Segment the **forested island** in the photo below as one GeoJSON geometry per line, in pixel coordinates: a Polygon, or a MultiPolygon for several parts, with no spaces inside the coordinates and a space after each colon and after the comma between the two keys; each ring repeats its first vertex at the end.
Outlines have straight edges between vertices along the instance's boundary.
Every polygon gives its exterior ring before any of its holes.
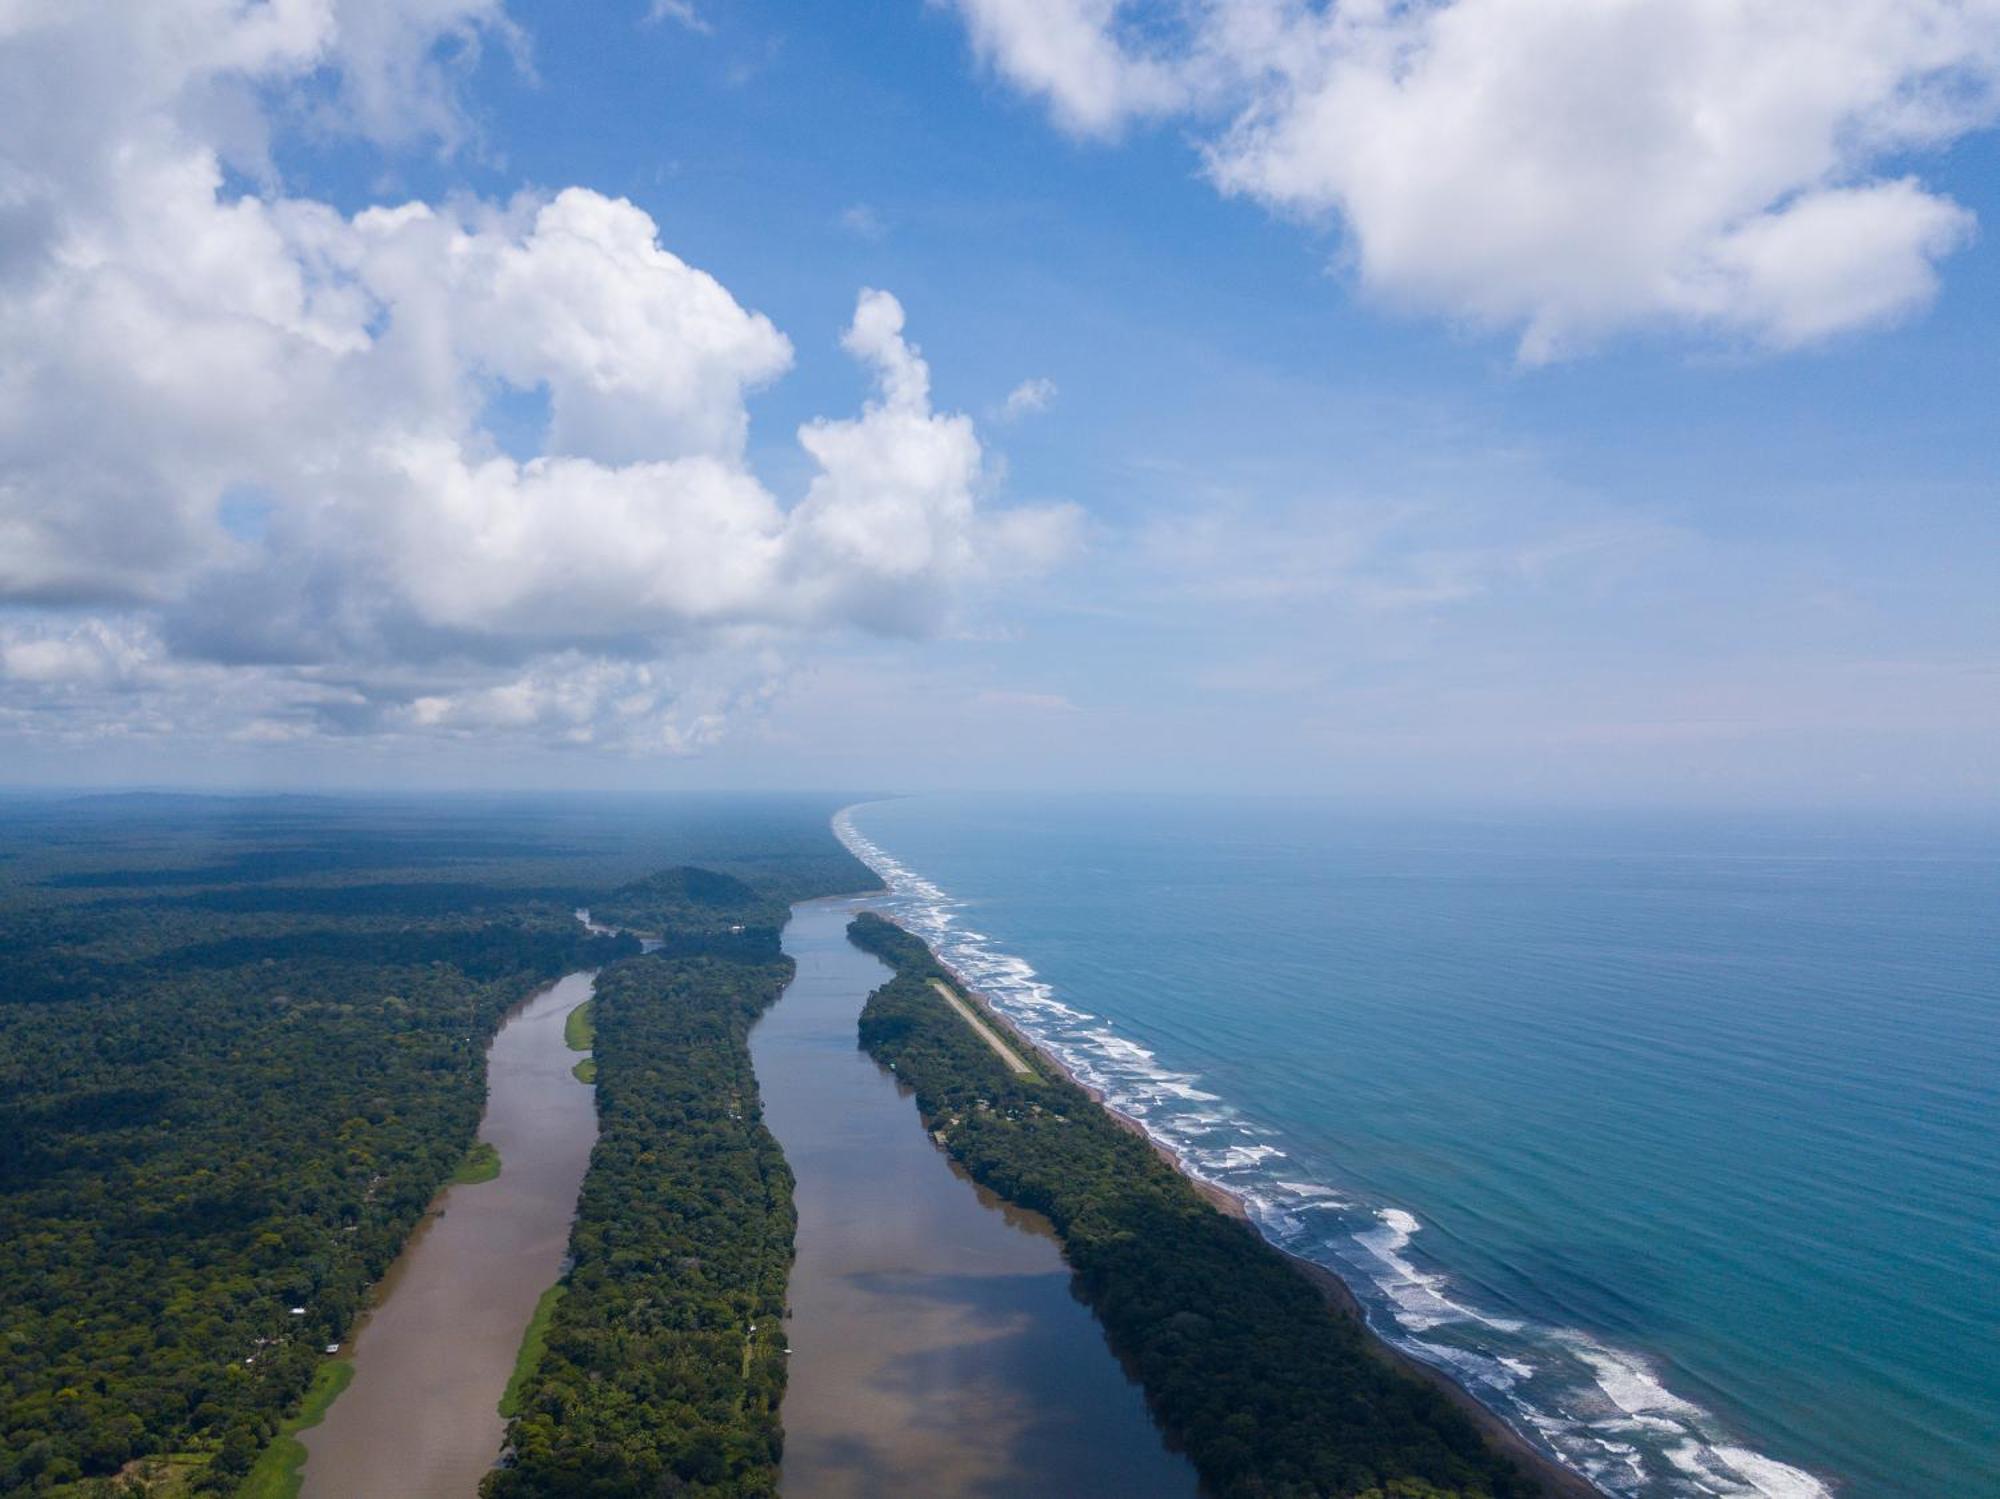
{"type": "Polygon", "coordinates": [[[761,1118],[746,1043],[749,1026],[783,989],[792,965],[650,955],[621,962],[600,975],[593,1005],[600,1129],[571,1242],[575,1265],[548,1322],[545,1350],[521,1384],[509,1433],[509,1460],[483,1486],[491,1499],[530,1499],[664,1494],[762,1495],[775,1493],[785,1369],[783,1319],[793,1239],[790,1172],[761,1118]]]}
{"type": "Polygon", "coordinates": [[[1435,1387],[1385,1363],[1358,1322],[1338,1312],[1252,1229],[1215,1209],[1147,1143],[1051,1065],[1020,1069],[973,1029],[935,985],[952,979],[920,940],[875,914],[862,912],[849,928],[851,941],[887,962],[896,976],[871,996],[860,1020],[861,1044],[914,1090],[925,1124],[981,1185],[1050,1218],[1076,1275],[1077,1290],[1099,1316],[1117,1352],[1138,1373],[1158,1420],[1193,1460],[1208,1490],[1220,1496],[1368,1499],[1526,1499],[1544,1487],[1491,1447],[1470,1417],[1435,1387]]]}

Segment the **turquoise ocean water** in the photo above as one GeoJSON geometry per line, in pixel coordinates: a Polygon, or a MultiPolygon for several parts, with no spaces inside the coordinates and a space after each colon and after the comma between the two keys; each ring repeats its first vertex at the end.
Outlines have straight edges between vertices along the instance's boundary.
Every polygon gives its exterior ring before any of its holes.
{"type": "Polygon", "coordinates": [[[1887,819],[1359,816],[1312,804],[925,796],[852,808],[836,825],[894,891],[893,908],[969,980],[1204,1175],[1243,1194],[1268,1236],[1341,1272],[1386,1335],[1434,1362],[1613,1494],[1947,1499],[2000,1494],[2000,827],[1887,819]]]}

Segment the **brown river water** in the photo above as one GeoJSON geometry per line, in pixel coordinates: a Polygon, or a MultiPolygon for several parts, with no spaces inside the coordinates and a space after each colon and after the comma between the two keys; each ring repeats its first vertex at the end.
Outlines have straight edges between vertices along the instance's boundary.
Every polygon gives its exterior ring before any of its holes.
{"type": "Polygon", "coordinates": [[[492,1182],[449,1187],[380,1284],[376,1307],[361,1324],[349,1348],[356,1375],[320,1425],[300,1434],[307,1451],[302,1499],[471,1499],[501,1450],[504,1423],[496,1410],[537,1299],[560,1275],[579,1190],[597,1132],[593,1088],[572,1075],[580,1054],[567,1049],[562,1031],[567,1014],[591,995],[591,975],[577,972],[530,999],[502,1025],[488,1051],[488,1104],[478,1137],[498,1148],[503,1170],[492,1182]]]}
{"type": "MultiPolygon", "coordinates": [[[[844,939],[856,901],[820,901],[797,906],[783,938],[799,974],[750,1037],[766,1117],[797,1177],[798,1252],[790,1289],[790,1363],[781,1487],[787,1499],[919,1494],[931,1499],[1067,1496],[1195,1496],[1192,1468],[1168,1449],[1089,1311],[1071,1296],[1069,1272],[1046,1222],[979,1189],[927,1138],[908,1090],[858,1049],[856,1022],[867,995],[889,972],[844,939]]],[[[503,1170],[493,1182],[449,1188],[388,1274],[349,1348],[356,1376],[320,1425],[300,1435],[308,1451],[302,1499],[471,1499],[502,1447],[499,1401],[536,1299],[560,1275],[575,1204],[597,1130],[592,1088],[574,1079],[563,1019],[590,995],[590,975],[574,973],[527,1002],[501,1027],[489,1051],[488,1106],[478,1135],[498,1148],[503,1170]]]]}
{"type": "Polygon", "coordinates": [[[1165,1447],[1137,1388],[1110,1353],[1099,1325],[1070,1291],[1071,1276],[1044,1218],[1008,1206],[971,1182],[927,1136],[908,1091],[858,1048],[856,1023],[867,994],[889,976],[883,964],[847,943],[844,929],[860,902],[822,901],[797,905],[783,938],[798,977],[751,1034],[751,1049],[766,1116],[797,1178],[798,1239],[787,1334],[793,1351],[783,1412],[786,1441],[780,1486],[787,1499],[919,1494],[935,1499],[957,1496],[1191,1496],[1198,1492],[1191,1466],[1165,1447]]]}

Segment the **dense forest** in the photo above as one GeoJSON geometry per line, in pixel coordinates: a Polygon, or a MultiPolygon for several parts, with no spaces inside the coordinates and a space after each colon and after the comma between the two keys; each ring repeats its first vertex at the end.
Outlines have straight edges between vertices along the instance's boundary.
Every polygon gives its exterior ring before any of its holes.
{"type": "Polygon", "coordinates": [[[638,944],[588,936],[572,912],[669,861],[704,862],[760,900],[853,887],[868,878],[825,829],[831,804],[802,798],[332,800],[147,796],[0,799],[0,1492],[124,1493],[139,1457],[164,1474],[159,1493],[230,1492],[305,1388],[470,1142],[484,1102],[484,1047],[507,1008],[562,971],[614,961],[638,944]]]}
{"type": "Polygon", "coordinates": [[[913,1088],[925,1121],[977,1180],[1005,1197],[1046,1214],[1056,1226],[1081,1294],[1099,1316],[1118,1352],[1138,1374],[1159,1421],[1189,1455],[1210,1492],[1233,1499],[1304,1499],[1308,1496],[1519,1499],[1541,1488],[1488,1446],[1470,1419],[1438,1390],[1382,1360],[1354,1319],[1335,1310],[1256,1233],[1211,1206],[1143,1141],[1060,1075],[1023,1077],[1007,1069],[929,987],[946,974],[920,940],[865,912],[849,927],[852,941],[888,962],[896,976],[870,997],[861,1019],[861,1044],[913,1088]]]}
{"type": "Polygon", "coordinates": [[[81,1000],[43,1004],[14,999],[0,1022],[0,1348],[6,1364],[0,1419],[0,1490],[112,1473],[138,1454],[191,1447],[209,1454],[206,1478],[219,1490],[241,1475],[349,1323],[438,1188],[462,1159],[484,1102],[484,1045],[505,1009],[566,969],[604,960],[614,943],[584,938],[573,925],[528,939],[514,926],[445,933],[435,960],[405,950],[390,961],[173,952],[133,965],[122,983],[81,1000]],[[445,954],[473,961],[487,976],[473,978],[445,954]]]}
{"type": "Polygon", "coordinates": [[[778,1407],[784,1386],[784,1308],[794,1229],[790,1171],[763,1121],[746,1041],[750,1025],[779,995],[792,970],[787,958],[761,963],[653,955],[620,962],[599,975],[593,1009],[600,1128],[571,1241],[574,1267],[549,1324],[545,1352],[523,1388],[509,1432],[510,1461],[483,1486],[490,1499],[628,1499],[665,1494],[731,1496],[774,1495],[781,1442],[778,1407]]]}
{"type": "Polygon", "coordinates": [[[592,902],[590,911],[593,921],[648,936],[659,943],[658,951],[667,956],[709,955],[750,962],[770,961],[779,955],[781,933],[788,915],[788,901],[762,892],[743,880],[703,868],[684,866],[663,870],[620,887],[592,902]]]}

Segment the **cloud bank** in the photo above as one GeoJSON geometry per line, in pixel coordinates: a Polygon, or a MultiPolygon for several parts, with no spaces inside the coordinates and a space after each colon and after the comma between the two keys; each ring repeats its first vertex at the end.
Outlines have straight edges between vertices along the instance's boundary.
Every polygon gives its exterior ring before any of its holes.
{"type": "Polygon", "coordinates": [[[852,628],[920,635],[942,627],[963,592],[1063,553],[1074,523],[1065,509],[987,510],[981,446],[969,419],[932,409],[928,370],[888,292],[862,291],[845,342],[879,392],[856,416],[811,422],[798,435],[816,470],[799,503],[785,506],[747,465],[748,398],[791,366],[793,346],[771,323],[663,246],[655,222],[632,203],[580,188],[495,202],[467,198],[342,209],[287,192],[271,162],[273,137],[291,127],[450,150],[469,138],[456,87],[483,47],[521,45],[497,0],[155,0],[19,0],[0,8],[0,694],[18,732],[108,733],[175,719],[270,740],[317,732],[502,732],[672,750],[704,743],[783,666],[782,643],[805,632],[852,628]],[[525,457],[495,434],[501,409],[546,411],[525,457]]]}
{"type": "Polygon", "coordinates": [[[1919,180],[1923,157],[2000,117],[2000,0],[1342,0],[956,0],[979,56],[1076,134],[1108,136],[1135,120],[1180,114],[1199,122],[1206,173],[1218,188],[1290,215],[1338,223],[1359,285],[1388,302],[1515,335],[1524,361],[1561,358],[1616,334],[1667,327],[1780,351],[1911,316],[1935,296],[1939,263],[1973,235],[1972,214],[1919,180]]]}

